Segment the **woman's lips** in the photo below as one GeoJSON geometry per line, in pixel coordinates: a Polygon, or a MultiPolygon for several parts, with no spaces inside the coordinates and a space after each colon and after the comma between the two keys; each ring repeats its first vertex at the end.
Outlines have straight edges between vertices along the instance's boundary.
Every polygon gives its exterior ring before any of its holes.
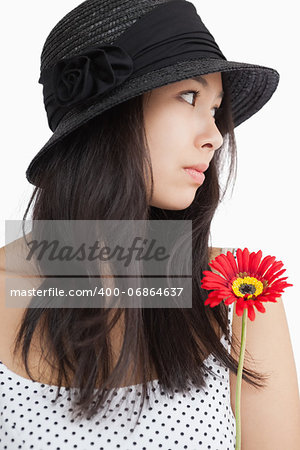
{"type": "Polygon", "coordinates": [[[192,168],[184,168],[184,169],[193,179],[198,184],[203,184],[205,177],[204,173],[192,168]]]}

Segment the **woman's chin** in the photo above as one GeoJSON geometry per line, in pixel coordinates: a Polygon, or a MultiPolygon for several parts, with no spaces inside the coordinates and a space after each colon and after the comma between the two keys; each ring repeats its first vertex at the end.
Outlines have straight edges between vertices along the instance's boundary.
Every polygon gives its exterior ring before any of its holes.
{"type": "Polygon", "coordinates": [[[163,201],[154,200],[150,202],[150,205],[159,208],[169,210],[183,210],[189,207],[192,203],[194,201],[195,195],[193,197],[191,196],[180,199],[176,198],[174,194],[173,198],[168,201],[167,199],[163,201]]]}

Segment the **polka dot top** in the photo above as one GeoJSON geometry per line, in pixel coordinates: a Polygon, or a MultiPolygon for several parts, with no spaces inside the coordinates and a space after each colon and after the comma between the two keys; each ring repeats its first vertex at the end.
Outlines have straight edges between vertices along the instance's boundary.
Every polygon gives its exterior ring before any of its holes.
{"type": "MultiPolygon", "coordinates": [[[[128,450],[136,449],[140,450],[159,449],[172,450],[177,449],[234,450],[236,433],[234,416],[230,402],[229,370],[220,365],[215,358],[210,355],[205,360],[206,365],[213,369],[215,377],[206,372],[206,387],[201,389],[190,387],[187,394],[177,393],[173,396],[162,391],[159,380],[152,381],[148,403],[144,405],[134,430],[132,424],[136,419],[139,409],[138,399],[141,394],[141,384],[118,388],[116,394],[110,403],[109,411],[116,411],[111,415],[100,414],[88,419],[77,421],[69,417],[71,406],[68,388],[62,388],[57,402],[54,404],[55,395],[57,390],[56,386],[38,383],[20,376],[11,371],[0,361],[0,449],[47,450],[84,450],[88,449],[107,450],[117,449],[128,450]],[[132,404],[129,409],[124,405],[123,399],[132,404]]],[[[230,334],[232,329],[233,303],[228,308],[230,334]]],[[[224,334],[220,340],[224,347],[230,350],[230,346],[224,334]]],[[[223,248],[221,252],[232,251],[236,257],[236,249],[223,248]]]]}

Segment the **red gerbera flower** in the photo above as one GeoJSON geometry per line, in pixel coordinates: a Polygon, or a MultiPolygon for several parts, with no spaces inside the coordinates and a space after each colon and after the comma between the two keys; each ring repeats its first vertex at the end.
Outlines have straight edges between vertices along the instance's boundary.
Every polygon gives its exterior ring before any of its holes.
{"type": "Polygon", "coordinates": [[[278,302],[276,300],[287,286],[294,286],[284,281],[287,277],[278,278],[284,273],[286,269],[281,269],[283,265],[282,261],[275,261],[275,256],[265,256],[261,262],[262,255],[262,251],[249,253],[247,247],[243,251],[239,247],[237,250],[237,265],[233,254],[229,251],[225,254],[218,255],[214,260],[209,263],[209,266],[219,272],[221,275],[208,271],[203,272],[204,276],[201,283],[202,288],[213,291],[209,293],[204,305],[217,306],[223,299],[226,306],[236,301],[236,314],[241,317],[246,307],[248,310],[248,317],[252,322],[255,318],[255,313],[254,306],[263,314],[266,310],[261,302],[278,302]]]}

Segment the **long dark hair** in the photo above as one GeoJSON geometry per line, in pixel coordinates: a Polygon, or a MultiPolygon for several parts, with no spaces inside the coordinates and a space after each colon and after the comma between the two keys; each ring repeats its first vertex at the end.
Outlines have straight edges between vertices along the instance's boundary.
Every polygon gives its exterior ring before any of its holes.
{"type": "MultiPolygon", "coordinates": [[[[209,270],[209,243],[211,222],[217,207],[236,175],[236,147],[228,87],[226,83],[226,73],[222,73],[224,96],[221,110],[216,117],[216,122],[224,140],[222,147],[216,151],[207,171],[205,182],[197,191],[194,200],[190,206],[180,211],[171,211],[149,206],[144,175],[151,167],[143,120],[143,103],[145,96],[141,95],[118,105],[90,121],[57,144],[49,157],[44,160],[39,181],[39,188],[35,188],[24,215],[24,221],[35,197],[32,213],[32,220],[149,220],[192,219],[193,241],[193,308],[117,308],[115,312],[108,308],[84,309],[27,308],[19,328],[15,341],[14,356],[21,347],[22,359],[29,377],[34,380],[28,366],[28,355],[34,330],[39,329],[44,358],[52,362],[58,369],[57,400],[63,381],[68,390],[75,386],[80,390],[73,407],[73,417],[93,417],[115,392],[114,386],[120,386],[124,376],[134,366],[140,366],[142,378],[142,407],[148,396],[148,383],[153,377],[153,367],[165,392],[187,392],[190,379],[196,387],[205,387],[205,372],[214,372],[203,363],[210,353],[222,364],[236,374],[238,363],[224,348],[212,324],[216,322],[238,355],[239,338],[229,335],[227,306],[223,303],[213,308],[203,306],[209,292],[201,288],[202,270],[209,270]],[[112,357],[109,332],[124,312],[124,327],[123,346],[116,366],[111,368],[112,357]],[[229,163],[227,181],[222,193],[219,173],[223,173],[229,163]],[[74,380],[69,380],[66,369],[74,375],[74,380]],[[102,388],[94,389],[100,379],[102,388]]],[[[255,387],[263,387],[265,376],[244,367],[243,379],[255,387]]]]}

